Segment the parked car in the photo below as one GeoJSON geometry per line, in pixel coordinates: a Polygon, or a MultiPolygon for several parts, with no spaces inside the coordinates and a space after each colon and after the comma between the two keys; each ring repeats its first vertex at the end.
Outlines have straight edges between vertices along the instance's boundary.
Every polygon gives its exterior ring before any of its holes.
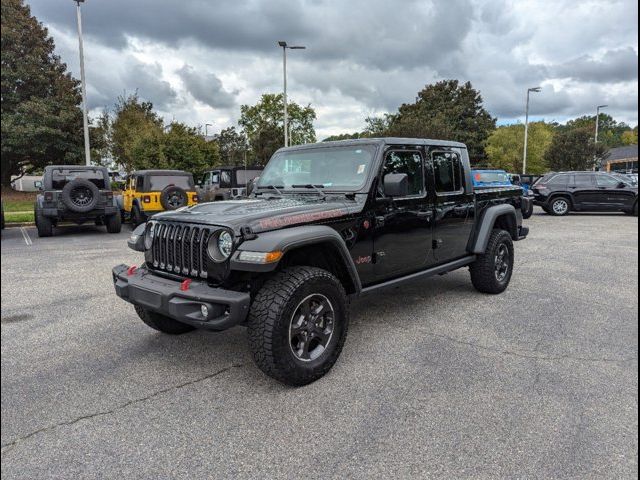
{"type": "Polygon", "coordinates": [[[35,221],[39,238],[53,235],[53,228],[57,226],[60,221],[70,221],[80,224],[90,221],[100,225],[104,224],[109,233],[118,233],[121,229],[121,222],[120,213],[110,185],[108,170],[103,167],[99,167],[72,165],[56,165],[45,167],[42,181],[37,183],[41,192],[37,195],[34,207],[35,221]]]}
{"type": "Polygon", "coordinates": [[[171,211],[184,207],[198,204],[198,195],[196,191],[192,174],[179,170],[142,170],[135,171],[127,178],[123,194],[117,198],[124,220],[130,220],[134,226],[144,223],[151,215],[167,210],[171,211]]]}
{"type": "Polygon", "coordinates": [[[540,206],[549,214],[560,216],[565,215],[572,211],[620,211],[638,216],[638,187],[609,173],[603,172],[590,172],[578,171],[576,172],[558,172],[545,175],[532,188],[535,204],[540,206]]]}
{"type": "Polygon", "coordinates": [[[492,188],[511,187],[515,185],[523,189],[522,214],[524,219],[528,219],[532,216],[534,207],[533,202],[533,195],[524,187],[518,183],[514,183],[513,178],[519,183],[519,176],[512,175],[503,170],[495,169],[473,169],[472,174],[473,184],[475,189],[488,188],[492,188]]]}
{"type": "Polygon", "coordinates": [[[128,245],[145,254],[143,266],[118,265],[112,270],[116,294],[134,305],[137,315],[150,327],[169,334],[185,333],[195,328],[222,330],[238,325],[246,325],[254,361],[268,375],[289,385],[305,385],[325,375],[337,360],[348,332],[348,299],[468,266],[472,283],[478,291],[493,294],[504,292],[510,281],[515,260],[513,242],[527,237],[528,229],[522,226],[521,188],[474,190],[466,145],[456,142],[393,138],[349,140],[282,148],[272,156],[249,199],[205,203],[178,211],[161,213],[134,230],[128,245]]]}
{"type": "Polygon", "coordinates": [[[261,174],[263,167],[259,166],[241,167],[222,167],[206,172],[203,176],[202,181],[198,184],[197,189],[201,201],[216,201],[242,197],[247,195],[249,186],[253,180],[261,174]]]}

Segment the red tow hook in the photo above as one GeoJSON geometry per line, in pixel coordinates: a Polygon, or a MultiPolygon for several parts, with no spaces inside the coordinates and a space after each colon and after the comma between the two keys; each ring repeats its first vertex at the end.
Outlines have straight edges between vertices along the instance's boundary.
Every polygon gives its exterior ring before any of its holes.
{"type": "Polygon", "coordinates": [[[180,289],[181,291],[185,291],[189,290],[192,280],[190,279],[186,279],[180,283],[180,289]]]}
{"type": "Polygon", "coordinates": [[[134,266],[130,266],[127,270],[127,276],[131,276],[136,272],[137,268],[137,266],[133,265],[134,266]]]}

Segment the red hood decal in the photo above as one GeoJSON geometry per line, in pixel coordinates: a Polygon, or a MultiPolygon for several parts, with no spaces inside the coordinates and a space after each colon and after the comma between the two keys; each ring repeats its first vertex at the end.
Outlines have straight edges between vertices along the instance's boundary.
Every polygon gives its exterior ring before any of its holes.
{"type": "Polygon", "coordinates": [[[348,214],[348,210],[345,208],[337,208],[335,209],[322,211],[312,212],[293,213],[293,214],[270,217],[259,220],[258,224],[261,229],[267,230],[276,229],[297,224],[314,222],[344,216],[348,214]]]}

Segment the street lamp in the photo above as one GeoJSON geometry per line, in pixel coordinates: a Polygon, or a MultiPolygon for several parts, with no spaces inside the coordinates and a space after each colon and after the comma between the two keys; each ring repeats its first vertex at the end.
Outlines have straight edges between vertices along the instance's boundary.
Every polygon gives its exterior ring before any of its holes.
{"type": "Polygon", "coordinates": [[[526,103],[525,118],[525,128],[524,143],[523,166],[523,172],[522,170],[523,175],[526,174],[527,160],[527,153],[528,131],[528,123],[529,101],[530,93],[533,92],[538,93],[541,91],[541,87],[531,87],[533,88],[528,88],[527,93],[526,103]]]}
{"type": "Polygon", "coordinates": [[[307,48],[304,46],[291,46],[287,45],[286,41],[279,41],[278,44],[283,50],[283,68],[284,90],[283,101],[284,99],[284,146],[287,147],[289,142],[288,139],[288,126],[287,103],[287,82],[286,59],[286,53],[287,49],[297,50],[298,49],[302,50],[307,48]]]}
{"type": "Polygon", "coordinates": [[[599,123],[599,114],[601,109],[608,107],[608,105],[598,105],[597,108],[596,113],[596,117],[595,124],[596,122],[595,129],[595,141],[596,145],[598,143],[599,123]]]}
{"type": "Polygon", "coordinates": [[[209,126],[213,126],[214,125],[210,123],[206,123],[205,126],[205,137],[208,137],[208,128],[209,126]]]}
{"type": "Polygon", "coordinates": [[[81,4],[86,0],[73,0],[77,6],[77,23],[79,42],[79,49],[80,67],[81,81],[82,103],[83,119],[84,137],[85,157],[86,165],[91,165],[90,154],[89,132],[88,123],[87,104],[86,87],[84,65],[83,44],[81,14],[81,4]]]}

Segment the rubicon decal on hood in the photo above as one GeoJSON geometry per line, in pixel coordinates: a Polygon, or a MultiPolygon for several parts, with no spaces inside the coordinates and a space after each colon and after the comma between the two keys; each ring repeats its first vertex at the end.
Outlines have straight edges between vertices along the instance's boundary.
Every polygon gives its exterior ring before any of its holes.
{"type": "Polygon", "coordinates": [[[335,209],[315,212],[306,212],[280,216],[265,218],[258,221],[258,224],[261,229],[275,229],[296,224],[307,223],[340,217],[348,214],[348,210],[344,208],[335,209]]]}

